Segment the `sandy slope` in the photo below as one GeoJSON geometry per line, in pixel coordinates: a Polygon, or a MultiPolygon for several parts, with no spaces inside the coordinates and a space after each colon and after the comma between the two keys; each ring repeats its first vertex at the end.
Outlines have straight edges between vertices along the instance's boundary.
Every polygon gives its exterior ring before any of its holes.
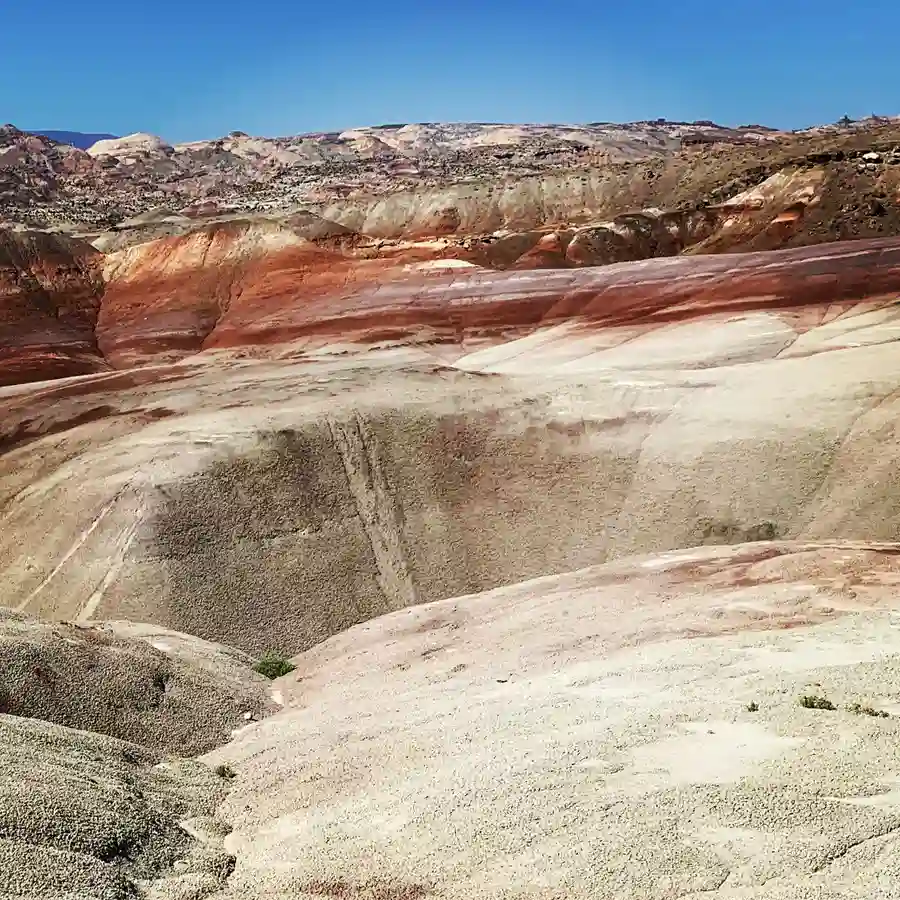
{"type": "Polygon", "coordinates": [[[255,659],[237,651],[172,631],[125,622],[88,625],[40,622],[0,609],[0,713],[45,721],[130,741],[161,753],[193,756],[229,741],[232,730],[250,718],[261,718],[275,707],[269,698],[268,681],[252,669],[255,659]]]}
{"type": "Polygon", "coordinates": [[[200,900],[218,888],[233,868],[234,860],[221,846],[228,825],[215,817],[216,806],[226,792],[227,781],[206,766],[191,760],[171,760],[140,746],[98,735],[13,716],[0,715],[0,899],[5,900],[137,900],[200,900]]]}
{"type": "Polygon", "coordinates": [[[900,579],[898,545],[764,544],[692,550],[626,561],[398,612],[350,630],[297,658],[298,670],[275,684],[289,709],[245,732],[209,759],[229,761],[240,773],[222,811],[236,824],[227,846],[239,860],[223,896],[238,898],[604,898],[654,900],[665,898],[886,898],[899,896],[900,677],[896,585],[900,579]],[[797,697],[813,692],[831,698],[837,711],[802,709],[797,697]],[[889,719],[857,715],[843,709],[856,701],[891,713],[889,719]]]}

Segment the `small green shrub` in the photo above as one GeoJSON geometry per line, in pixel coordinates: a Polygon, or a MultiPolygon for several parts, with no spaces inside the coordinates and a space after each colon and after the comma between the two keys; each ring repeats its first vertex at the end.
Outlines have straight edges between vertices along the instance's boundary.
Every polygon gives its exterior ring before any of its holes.
{"type": "Polygon", "coordinates": [[[296,668],[286,657],[276,652],[268,652],[263,654],[257,663],[253,667],[255,671],[270,679],[275,679],[289,673],[296,668]]]}
{"type": "Polygon", "coordinates": [[[875,717],[888,718],[889,714],[885,711],[877,710],[870,706],[865,706],[857,702],[847,707],[849,712],[859,715],[865,715],[875,717]]]}
{"type": "Polygon", "coordinates": [[[747,711],[753,713],[759,711],[759,705],[756,701],[752,701],[746,705],[747,711]]]}
{"type": "Polygon", "coordinates": [[[220,777],[227,780],[233,780],[236,776],[235,771],[229,766],[225,764],[218,764],[214,770],[215,774],[220,777]]]}
{"type": "Polygon", "coordinates": [[[816,695],[804,695],[799,698],[799,702],[800,706],[809,709],[814,709],[834,711],[837,707],[827,698],[816,695]]]}

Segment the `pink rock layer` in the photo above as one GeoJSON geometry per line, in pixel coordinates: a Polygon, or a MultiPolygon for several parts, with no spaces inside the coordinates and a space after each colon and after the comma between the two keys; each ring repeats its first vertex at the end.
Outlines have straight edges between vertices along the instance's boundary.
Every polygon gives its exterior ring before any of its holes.
{"type": "Polygon", "coordinates": [[[387,341],[461,345],[465,341],[497,343],[570,320],[590,328],[647,327],[710,315],[762,310],[789,310],[800,330],[817,323],[835,305],[881,300],[900,291],[900,239],[856,241],[761,253],[676,257],[577,269],[488,270],[459,261],[435,260],[449,250],[433,245],[412,245],[364,258],[359,252],[287,238],[283,233],[258,234],[245,223],[230,223],[140,245],[107,258],[105,289],[97,273],[102,257],[86,245],[49,235],[6,238],[0,246],[0,385],[173,361],[205,351],[296,344],[298,350],[336,343],[366,346],[387,341]]]}
{"type": "Polygon", "coordinates": [[[206,350],[301,342],[308,347],[338,342],[365,345],[389,340],[443,343],[475,339],[501,341],[546,326],[574,320],[591,327],[654,326],[708,315],[763,310],[809,310],[809,325],[822,318],[813,312],[837,304],[876,300],[900,291],[900,239],[848,242],[764,253],[664,258],[585,269],[494,271],[472,267],[416,271],[422,256],[357,260],[308,246],[290,247],[225,265],[214,262],[186,268],[162,280],[143,276],[143,270],[154,266],[154,253],[176,253],[178,238],[148,246],[127,280],[110,283],[98,322],[98,343],[113,366],[134,365],[206,350]]]}
{"type": "Polygon", "coordinates": [[[103,289],[99,263],[103,256],[87,244],[61,236],[42,233],[15,233],[0,230],[0,385],[4,385],[97,372],[109,368],[97,349],[95,330],[103,289]]]}

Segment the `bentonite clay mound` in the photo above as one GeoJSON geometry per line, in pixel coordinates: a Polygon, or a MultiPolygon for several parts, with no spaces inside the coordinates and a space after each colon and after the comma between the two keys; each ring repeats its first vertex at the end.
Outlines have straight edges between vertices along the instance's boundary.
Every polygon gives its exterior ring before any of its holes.
{"type": "Polygon", "coordinates": [[[136,900],[141,897],[162,900],[200,900],[220,887],[233,869],[234,858],[221,847],[229,826],[214,816],[229,781],[199,762],[168,759],[140,746],[97,735],[12,716],[0,715],[0,897],[4,900],[136,900]]]}
{"type": "MultiPolygon", "coordinates": [[[[286,344],[283,358],[255,360],[203,353],[181,363],[6,390],[0,396],[0,566],[4,604],[44,619],[149,621],[251,652],[297,653],[358,622],[401,608],[579,568],[628,554],[763,538],[899,539],[896,479],[900,356],[896,340],[897,242],[857,242],[766,254],[657,260],[572,272],[491,273],[425,281],[420,293],[374,292],[367,311],[375,328],[398,311],[456,326],[458,339],[428,341],[422,334],[373,343],[341,343],[341,322],[352,333],[354,308],[335,304],[328,324],[336,341],[312,354],[286,344]]],[[[286,318],[304,310],[281,307],[286,318]]]]}
{"type": "Polygon", "coordinates": [[[37,719],[127,740],[161,752],[192,756],[228,742],[234,729],[275,709],[268,695],[268,681],[252,669],[254,659],[240,652],[163,629],[152,629],[128,623],[87,625],[44,623],[0,611],[0,713],[37,719]]]}
{"type": "Polygon", "coordinates": [[[900,677],[895,621],[900,560],[898,545],[763,543],[725,548],[702,548],[633,559],[397,612],[343,633],[296,658],[297,670],[276,682],[288,706],[209,758],[233,764],[242,774],[222,808],[235,827],[226,844],[238,861],[223,897],[246,899],[335,896],[364,900],[378,898],[639,900],[785,900],[900,896],[900,801],[896,786],[900,755],[900,677]],[[802,696],[826,700],[833,708],[803,708],[802,696]]]}

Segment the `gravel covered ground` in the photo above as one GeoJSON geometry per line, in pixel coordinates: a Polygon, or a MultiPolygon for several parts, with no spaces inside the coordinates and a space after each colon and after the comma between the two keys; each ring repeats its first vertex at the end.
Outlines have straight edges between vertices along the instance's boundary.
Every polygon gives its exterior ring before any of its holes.
{"type": "Polygon", "coordinates": [[[125,623],[86,625],[45,623],[0,610],[0,713],[38,719],[127,740],[160,752],[192,756],[228,742],[234,729],[275,709],[269,697],[269,682],[253,670],[254,658],[234,650],[164,629],[125,623]]]}
{"type": "Polygon", "coordinates": [[[4,900],[121,900],[143,896],[181,900],[198,900],[220,886],[231,872],[234,860],[220,845],[229,827],[214,814],[230,782],[199,762],[168,759],[135,744],[17,717],[0,716],[0,897],[4,900]]]}
{"type": "Polygon", "coordinates": [[[223,896],[242,900],[331,896],[371,900],[512,898],[800,900],[900,898],[900,633],[896,605],[897,545],[759,543],[634,559],[394,613],[345,632],[296,658],[297,670],[274,684],[288,706],[207,758],[232,764],[239,775],[222,811],[235,825],[226,845],[238,860],[223,896]],[[806,709],[798,700],[805,695],[825,697],[835,709],[806,709]]]}

